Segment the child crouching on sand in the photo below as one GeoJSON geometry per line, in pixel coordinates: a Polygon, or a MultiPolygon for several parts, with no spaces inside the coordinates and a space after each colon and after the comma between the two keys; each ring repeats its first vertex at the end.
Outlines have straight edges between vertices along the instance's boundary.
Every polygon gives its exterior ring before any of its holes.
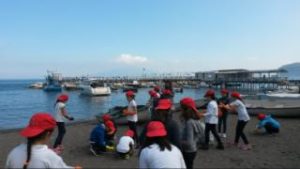
{"type": "Polygon", "coordinates": [[[260,114],[259,113],[257,117],[260,121],[256,127],[256,128],[255,132],[258,133],[260,129],[265,129],[265,131],[268,135],[269,134],[279,133],[280,123],[273,118],[272,119],[271,115],[260,114]]]}
{"type": "Polygon", "coordinates": [[[119,142],[116,147],[117,153],[122,159],[128,159],[133,155],[134,151],[134,142],[133,138],[134,136],[134,132],[131,130],[127,130],[124,135],[120,138],[119,142]]]}
{"type": "Polygon", "coordinates": [[[105,135],[106,145],[113,148],[115,145],[115,135],[117,131],[116,125],[115,123],[109,114],[104,114],[102,117],[103,122],[105,127],[105,135]]]}
{"type": "Polygon", "coordinates": [[[32,116],[28,126],[22,130],[20,134],[27,139],[27,144],[22,144],[14,148],[9,154],[7,159],[5,168],[21,168],[25,169],[30,168],[69,168],[82,169],[78,165],[77,167],[73,167],[66,165],[61,157],[56,154],[53,150],[49,149],[47,145],[56,126],[56,122],[54,118],[50,114],[46,113],[37,113],[32,116]]]}

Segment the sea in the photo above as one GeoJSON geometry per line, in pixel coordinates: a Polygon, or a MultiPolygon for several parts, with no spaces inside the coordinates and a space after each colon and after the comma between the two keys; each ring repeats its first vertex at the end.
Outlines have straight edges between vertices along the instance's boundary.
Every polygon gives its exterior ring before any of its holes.
{"type": "MultiPolygon", "coordinates": [[[[42,90],[28,88],[29,85],[38,82],[43,82],[43,80],[0,80],[0,130],[21,128],[27,125],[31,116],[37,112],[46,112],[54,114],[54,106],[56,99],[60,92],[46,92],[42,90]]],[[[128,104],[122,89],[117,91],[113,91],[110,96],[91,97],[89,96],[81,95],[79,91],[62,91],[69,95],[69,100],[67,103],[67,112],[74,117],[76,121],[89,120],[95,118],[95,116],[106,112],[111,108],[115,106],[125,106],[128,104]]],[[[203,98],[206,89],[184,89],[182,93],[176,93],[174,99],[175,102],[179,102],[182,97],[191,97],[195,99],[203,98]]],[[[136,95],[137,104],[142,105],[146,104],[146,103],[149,98],[148,92],[150,88],[141,88],[136,95]]]]}

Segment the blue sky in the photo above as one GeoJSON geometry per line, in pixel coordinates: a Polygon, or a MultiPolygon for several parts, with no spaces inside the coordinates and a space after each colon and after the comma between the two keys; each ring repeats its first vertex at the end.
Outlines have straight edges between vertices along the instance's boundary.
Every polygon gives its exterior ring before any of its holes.
{"type": "Polygon", "coordinates": [[[0,0],[0,78],[41,78],[46,74],[46,70],[53,70],[61,72],[64,76],[101,75],[109,76],[116,75],[141,75],[144,67],[147,74],[167,72],[190,72],[221,69],[241,68],[252,69],[267,69],[276,68],[284,64],[300,61],[300,21],[300,0],[189,0],[185,1],[179,0],[84,0],[0,0]]]}

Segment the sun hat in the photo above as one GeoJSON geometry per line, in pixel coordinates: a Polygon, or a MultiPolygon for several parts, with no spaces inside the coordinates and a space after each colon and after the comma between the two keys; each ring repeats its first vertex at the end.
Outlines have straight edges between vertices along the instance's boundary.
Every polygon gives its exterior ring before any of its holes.
{"type": "Polygon", "coordinates": [[[124,137],[125,136],[133,137],[134,136],[134,132],[132,130],[128,130],[124,133],[124,137]]]}
{"type": "Polygon", "coordinates": [[[188,97],[186,97],[180,100],[180,104],[192,109],[195,113],[199,111],[197,110],[195,102],[192,98],[188,97]]]}
{"type": "Polygon", "coordinates": [[[210,90],[212,89],[208,90],[205,94],[204,97],[214,97],[215,95],[215,94],[214,90],[210,90]]]}
{"type": "Polygon", "coordinates": [[[55,119],[48,113],[41,112],[34,114],[31,118],[29,123],[27,127],[23,129],[20,133],[23,136],[28,138],[36,136],[40,134],[46,130],[51,130],[55,128],[56,127],[56,123],[55,119]]]}
{"type": "Polygon", "coordinates": [[[151,97],[157,97],[157,93],[153,90],[149,90],[149,92],[148,92],[151,97]]]}
{"type": "Polygon", "coordinates": [[[129,97],[131,97],[135,95],[136,94],[132,91],[130,90],[126,92],[126,96],[129,97]]]}
{"type": "Polygon", "coordinates": [[[263,120],[266,116],[266,115],[261,113],[260,114],[259,113],[257,117],[259,120],[263,120]]]}
{"type": "Polygon", "coordinates": [[[103,122],[107,121],[112,119],[110,115],[108,114],[104,114],[102,117],[103,122]]]}
{"type": "Polygon", "coordinates": [[[159,100],[157,107],[156,106],[155,110],[166,110],[171,109],[172,105],[172,103],[170,99],[163,99],[159,100]]]}
{"type": "Polygon", "coordinates": [[[111,121],[106,121],[105,123],[105,127],[109,128],[110,129],[115,130],[115,127],[113,122],[111,121]]]}
{"type": "Polygon", "coordinates": [[[62,94],[58,96],[57,100],[60,101],[64,102],[68,101],[69,98],[68,95],[64,94],[62,94]]]}
{"type": "Polygon", "coordinates": [[[146,136],[149,137],[162,137],[167,135],[167,132],[163,123],[159,121],[151,121],[147,126],[147,131],[146,136]]]}
{"type": "Polygon", "coordinates": [[[225,89],[222,89],[221,92],[221,94],[229,94],[229,91],[225,89]]]}
{"type": "Polygon", "coordinates": [[[231,97],[238,98],[236,99],[241,99],[241,97],[240,93],[236,92],[232,92],[231,97]]]}

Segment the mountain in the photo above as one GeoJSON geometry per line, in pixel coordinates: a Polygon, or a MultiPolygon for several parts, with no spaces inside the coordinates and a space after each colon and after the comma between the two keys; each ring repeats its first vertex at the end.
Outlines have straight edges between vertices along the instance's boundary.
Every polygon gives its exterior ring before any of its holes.
{"type": "Polygon", "coordinates": [[[296,63],[294,63],[281,66],[280,69],[284,69],[288,71],[288,79],[291,80],[300,80],[300,62],[296,63]]]}

